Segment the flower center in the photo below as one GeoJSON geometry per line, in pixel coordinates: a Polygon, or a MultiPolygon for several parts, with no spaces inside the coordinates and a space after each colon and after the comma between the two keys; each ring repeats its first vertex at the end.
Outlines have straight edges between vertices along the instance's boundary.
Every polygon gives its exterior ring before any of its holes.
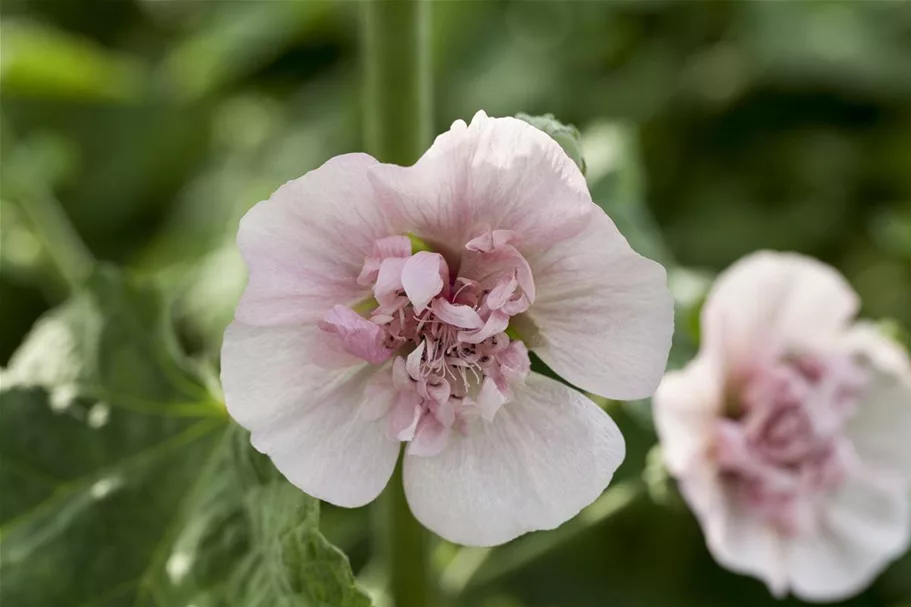
{"type": "Polygon", "coordinates": [[[859,393],[867,379],[865,372],[854,360],[846,356],[825,357],[795,356],[758,366],[746,376],[734,398],[736,406],[731,416],[720,421],[717,430],[715,452],[724,480],[744,505],[771,523],[783,533],[794,534],[812,523],[813,507],[819,496],[839,486],[844,476],[846,458],[850,456],[850,443],[844,435],[844,424],[855,410],[859,393]]]}
{"type": "Polygon", "coordinates": [[[468,242],[458,262],[458,273],[451,272],[446,259],[412,236],[393,236],[376,241],[372,255],[367,257],[357,282],[372,289],[376,305],[365,317],[350,309],[336,305],[319,327],[335,340],[329,345],[377,365],[393,358],[392,379],[399,397],[387,413],[389,435],[399,440],[416,442],[412,446],[423,455],[438,452],[452,428],[467,433],[470,423],[478,419],[492,420],[501,406],[513,399],[512,387],[526,377],[531,364],[524,343],[511,339],[506,332],[510,318],[527,310],[534,299],[534,284],[526,259],[509,243],[513,236],[507,231],[489,231],[468,242]]]}

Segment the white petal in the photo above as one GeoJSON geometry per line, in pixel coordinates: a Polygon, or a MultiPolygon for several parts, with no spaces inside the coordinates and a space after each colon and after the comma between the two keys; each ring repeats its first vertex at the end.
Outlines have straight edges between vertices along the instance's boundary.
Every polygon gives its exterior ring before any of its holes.
{"type": "Polygon", "coordinates": [[[911,377],[908,373],[898,374],[872,369],[869,384],[861,395],[855,415],[847,423],[847,435],[851,440],[858,455],[865,464],[876,468],[900,473],[906,478],[911,480],[911,377]]]}
{"type": "Polygon", "coordinates": [[[829,347],[838,333],[844,330],[859,307],[858,297],[846,280],[834,269],[814,259],[796,254],[764,251],[743,258],[731,266],[719,276],[707,297],[702,313],[703,350],[725,359],[732,367],[739,368],[752,362],[760,355],[775,355],[787,349],[829,347]]]}
{"type": "Polygon", "coordinates": [[[453,433],[445,450],[433,457],[406,456],[404,463],[405,490],[411,509],[420,522],[443,538],[460,544],[486,546],[501,544],[529,531],[556,528],[597,498],[610,481],[625,454],[624,440],[612,419],[592,402],[577,392],[551,379],[532,373],[524,386],[516,386],[514,400],[502,407],[492,422],[478,421],[471,425],[467,434],[453,433]]]}
{"type": "Polygon", "coordinates": [[[530,348],[555,371],[570,382],[590,392],[609,398],[628,400],[650,396],[657,387],[665,369],[673,331],[673,302],[666,285],[666,274],[662,266],[635,253],[604,212],[597,208],[585,232],[530,259],[538,298],[526,314],[538,328],[538,336],[530,336],[530,348]]]}
{"type": "Polygon", "coordinates": [[[785,548],[780,536],[769,526],[759,519],[729,496],[721,482],[717,471],[711,463],[706,462],[701,466],[694,466],[680,482],[681,491],[701,523],[708,547],[713,556],[722,566],[735,572],[754,576],[764,581],[774,596],[783,597],[787,590],[787,573],[784,563],[785,548]]]}
{"type": "Polygon", "coordinates": [[[901,344],[884,334],[881,329],[871,322],[862,320],[855,323],[839,337],[836,347],[841,351],[865,359],[872,366],[884,373],[899,375],[911,375],[911,362],[908,354],[901,344]]]}
{"type": "Polygon", "coordinates": [[[373,189],[366,177],[367,171],[378,162],[366,154],[349,154],[336,157],[300,178],[283,185],[269,199],[254,206],[241,220],[237,243],[249,270],[249,282],[237,308],[237,318],[248,324],[268,325],[318,321],[329,308],[336,304],[351,305],[370,295],[369,289],[356,283],[366,257],[372,253],[375,240],[396,232],[380,212],[373,189]]]}
{"type": "Polygon", "coordinates": [[[397,218],[419,237],[433,245],[434,250],[450,254],[461,253],[467,242],[490,230],[513,230],[522,247],[536,248],[577,233],[594,206],[584,178],[579,169],[552,138],[523,121],[512,118],[490,118],[479,112],[468,127],[460,120],[446,133],[439,136],[429,150],[411,167],[379,165],[371,169],[371,177],[383,197],[384,211],[397,218]]]}
{"type": "Polygon", "coordinates": [[[788,545],[786,561],[793,593],[803,599],[817,601],[833,601],[853,596],[869,585],[888,563],[906,550],[911,532],[911,515],[908,498],[909,485],[896,476],[876,474],[868,470],[856,469],[848,477],[845,482],[827,502],[819,524],[814,531],[794,537],[788,545]]]}
{"type": "Polygon", "coordinates": [[[682,475],[709,452],[723,403],[724,379],[716,365],[706,358],[697,357],[685,369],[666,374],[653,398],[653,414],[664,458],[669,470],[676,475],[682,475]]]}
{"type": "Polygon", "coordinates": [[[355,507],[368,503],[380,493],[391,475],[399,452],[399,444],[386,438],[383,421],[374,419],[376,410],[388,407],[388,403],[373,402],[390,398],[385,391],[367,392],[365,388],[375,372],[389,372],[389,367],[376,367],[364,364],[346,369],[328,370],[309,363],[317,329],[313,327],[254,327],[235,321],[226,331],[222,353],[222,381],[228,411],[235,420],[250,431],[253,446],[271,457],[277,468],[295,485],[310,495],[340,506],[355,507]]]}

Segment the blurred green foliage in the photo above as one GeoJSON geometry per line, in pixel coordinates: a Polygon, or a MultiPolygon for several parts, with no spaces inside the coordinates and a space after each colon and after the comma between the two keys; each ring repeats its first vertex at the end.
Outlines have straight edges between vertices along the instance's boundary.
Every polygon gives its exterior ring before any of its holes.
{"type": "Polygon", "coordinates": [[[168,318],[154,289],[123,278],[117,270],[103,267],[87,280],[86,287],[63,306],[42,318],[4,370],[0,401],[0,480],[4,489],[0,498],[0,603],[26,607],[54,605],[196,605],[200,607],[251,605],[370,607],[369,599],[357,588],[346,559],[318,530],[319,503],[282,479],[265,457],[252,450],[247,434],[229,420],[210,380],[176,351],[168,318]]]}
{"type": "MultiPolygon", "coordinates": [[[[695,347],[698,305],[712,274],[757,248],[791,249],[814,255],[840,268],[862,295],[865,315],[911,324],[911,3],[898,0],[769,2],[693,2],[685,0],[616,0],[601,2],[433,2],[433,59],[437,130],[482,108],[492,115],[551,114],[579,128],[593,196],[612,215],[637,250],[666,264],[680,309],[671,366],[683,365],[695,347]]],[[[4,366],[38,317],[66,293],[28,205],[37,194],[58,200],[92,255],[157,283],[176,315],[181,343],[202,361],[213,362],[246,276],[233,242],[238,220],[252,204],[335,154],[362,149],[357,5],[349,2],[6,0],[0,10],[0,242],[0,356],[4,366]]],[[[763,586],[714,566],[692,516],[672,499],[654,503],[661,476],[645,462],[655,440],[646,403],[628,403],[614,411],[627,437],[630,453],[619,477],[638,492],[621,514],[583,519],[584,533],[546,532],[527,538],[546,550],[520,543],[477,556],[477,574],[464,582],[464,605],[491,607],[681,606],[774,605],[763,586]]],[[[373,579],[365,511],[323,511],[323,530],[347,552],[365,583],[373,579]]],[[[847,605],[893,607],[911,601],[911,558],[890,568],[873,588],[847,605]]],[[[66,565],[48,560],[21,579],[64,589],[66,565]]],[[[453,579],[470,556],[444,544],[437,549],[437,565],[453,579]]],[[[48,401],[50,392],[4,393],[4,427],[25,400],[48,401]]],[[[92,576],[83,579],[47,605],[79,604],[92,576]]],[[[150,555],[137,551],[107,555],[123,572],[150,555]]],[[[244,542],[262,529],[233,501],[244,542]]],[[[160,480],[162,489],[190,482],[179,463],[160,480]]],[[[44,408],[34,430],[68,422],[44,408]]],[[[73,520],[54,513],[52,533],[72,533],[73,520]]],[[[39,500],[41,488],[16,487],[16,499],[39,500]]],[[[25,597],[4,574],[3,596],[25,597]]],[[[84,548],[107,540],[83,528],[84,548]]],[[[174,508],[163,493],[149,508],[174,508]]],[[[3,529],[3,549],[21,544],[3,529]]],[[[89,417],[91,403],[77,400],[75,406],[89,417]]],[[[96,558],[63,551],[56,558],[96,558]]],[[[230,572],[235,560],[217,565],[230,572]]]]}

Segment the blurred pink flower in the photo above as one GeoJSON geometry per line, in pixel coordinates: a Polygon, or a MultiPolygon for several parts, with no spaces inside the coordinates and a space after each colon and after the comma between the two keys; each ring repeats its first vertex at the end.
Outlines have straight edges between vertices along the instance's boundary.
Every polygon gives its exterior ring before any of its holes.
{"type": "Polygon", "coordinates": [[[661,266],[636,254],[603,211],[593,204],[582,173],[550,137],[518,119],[492,119],[479,112],[468,126],[459,120],[411,167],[385,165],[364,154],[342,155],[279,189],[270,199],[255,206],[242,220],[237,240],[250,272],[249,283],[223,341],[222,378],[228,410],[289,480],[309,494],[340,506],[355,507],[373,501],[390,479],[402,442],[407,442],[403,472],[407,499],[418,520],[444,538],[464,544],[500,544],[530,530],[554,528],[600,495],[624,457],[624,440],[613,421],[589,399],[559,382],[530,371],[528,348],[579,388],[611,398],[628,399],[651,395],[663,374],[672,332],[672,305],[661,266]]]}
{"type": "Polygon", "coordinates": [[[909,480],[911,473],[911,373],[906,353],[867,323],[851,323],[859,304],[857,295],[836,271],[818,261],[794,254],[759,252],[740,260],[718,278],[702,311],[702,346],[699,354],[684,370],[667,374],[654,398],[654,411],[666,464],[679,480],[681,491],[701,522],[710,550],[722,566],[762,579],[777,597],[790,592],[806,600],[833,601],[860,592],[892,560],[907,549],[911,527],[909,480]]]}

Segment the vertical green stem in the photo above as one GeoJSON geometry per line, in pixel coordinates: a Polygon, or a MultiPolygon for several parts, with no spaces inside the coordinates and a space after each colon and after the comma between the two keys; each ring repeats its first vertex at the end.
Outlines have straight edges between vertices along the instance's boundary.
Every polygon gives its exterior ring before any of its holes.
{"type": "Polygon", "coordinates": [[[378,556],[382,557],[388,569],[388,593],[392,600],[393,607],[430,607],[431,601],[429,538],[427,532],[414,518],[405,499],[402,480],[402,466],[400,460],[386,489],[374,506],[375,539],[378,556]]]}
{"type": "Polygon", "coordinates": [[[364,0],[362,4],[362,34],[366,88],[365,125],[367,151],[383,162],[410,166],[430,144],[431,130],[431,104],[429,26],[430,0],[364,0]]]}
{"type": "MultiPolygon", "coordinates": [[[[365,77],[365,138],[368,152],[383,162],[407,165],[414,163],[431,142],[431,101],[429,27],[430,2],[426,0],[362,0],[362,34],[365,77]]],[[[388,486],[376,505],[376,534],[377,548],[389,569],[389,591],[395,607],[428,607],[431,603],[430,596],[428,535],[411,513],[404,494],[400,461],[388,486]]]]}

